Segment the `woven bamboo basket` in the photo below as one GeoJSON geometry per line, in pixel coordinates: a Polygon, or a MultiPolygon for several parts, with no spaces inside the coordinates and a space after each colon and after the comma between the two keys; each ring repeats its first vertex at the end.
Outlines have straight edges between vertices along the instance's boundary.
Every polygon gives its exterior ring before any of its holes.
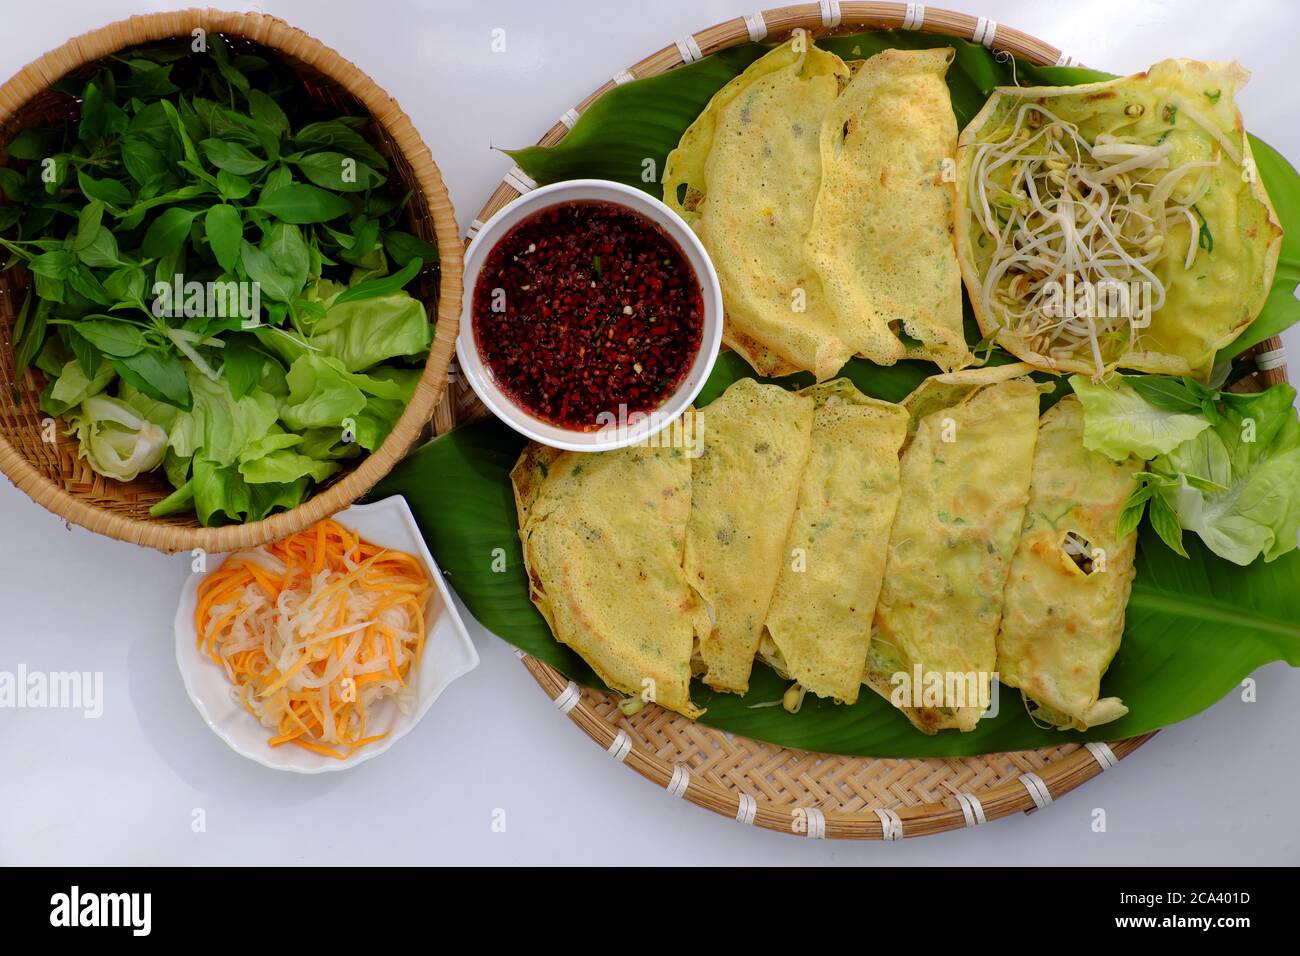
{"type": "Polygon", "coordinates": [[[96,533],[168,551],[199,549],[215,552],[254,546],[289,535],[348,506],[381,479],[420,436],[446,389],[448,366],[454,352],[462,293],[462,248],[452,203],[431,154],[399,105],[352,63],[301,31],[270,15],[192,9],[136,16],[81,35],[30,64],[0,88],[0,144],[6,144],[25,127],[59,122],[79,112],[77,101],[48,89],[55,80],[70,73],[92,72],[97,61],[130,46],[177,36],[189,37],[195,28],[222,34],[285,62],[299,75],[310,98],[342,114],[371,116],[366,136],[390,161],[394,188],[411,191],[406,228],[440,248],[442,265],[424,270],[416,295],[427,303],[438,299],[436,336],[422,376],[406,410],[382,446],[295,509],[245,524],[203,529],[192,515],[153,520],[147,511],[172,490],[159,475],[144,475],[128,484],[101,477],[77,456],[77,442],[57,429],[57,442],[45,442],[44,414],[38,406],[43,377],[33,369],[15,383],[11,332],[29,280],[23,268],[0,274],[0,470],[43,507],[96,533]]]}
{"type": "MultiPolygon", "coordinates": [[[[671,793],[741,823],[810,838],[893,839],[938,833],[975,825],[1017,812],[1033,812],[1107,769],[1145,743],[1153,734],[1106,743],[1066,743],[1040,750],[946,759],[872,759],[792,750],[724,733],[652,705],[627,718],[618,707],[618,697],[578,686],[548,664],[517,652],[538,684],[560,710],[616,760],[671,793]]],[[[900,28],[971,40],[1040,65],[1079,65],[1059,49],[994,21],[916,4],[821,1],[738,17],[675,41],[611,78],[565,114],[538,142],[545,147],[559,142],[593,102],[614,86],[665,72],[727,48],[751,42],[780,40],[799,27],[816,36],[900,28]]],[[[1251,369],[1234,388],[1252,392],[1286,380],[1280,339],[1272,338],[1242,356],[1251,369]]],[[[488,414],[453,369],[452,386],[433,416],[439,434],[488,414]]],[[[499,208],[537,185],[517,166],[510,170],[468,229],[470,239],[499,208]]]]}

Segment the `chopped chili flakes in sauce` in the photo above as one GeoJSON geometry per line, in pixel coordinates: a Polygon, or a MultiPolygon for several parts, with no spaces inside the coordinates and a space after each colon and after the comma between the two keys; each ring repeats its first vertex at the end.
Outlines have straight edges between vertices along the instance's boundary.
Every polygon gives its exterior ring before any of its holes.
{"type": "Polygon", "coordinates": [[[481,355],[500,388],[523,409],[555,425],[576,430],[592,430],[608,422],[599,415],[653,411],[674,392],[683,379],[703,342],[703,299],[695,274],[678,246],[651,220],[622,206],[600,201],[573,201],[548,207],[519,222],[491,249],[478,277],[473,302],[473,331],[481,355]]]}

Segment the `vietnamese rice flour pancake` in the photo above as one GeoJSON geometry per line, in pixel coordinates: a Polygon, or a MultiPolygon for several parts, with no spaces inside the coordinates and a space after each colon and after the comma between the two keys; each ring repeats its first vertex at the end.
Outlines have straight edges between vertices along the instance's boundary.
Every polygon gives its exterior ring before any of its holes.
{"type": "Polygon", "coordinates": [[[803,32],[759,59],[717,93],[666,160],[663,199],[697,231],[713,262],[722,288],[726,313],[724,341],[745,357],[760,375],[779,376],[806,368],[820,380],[833,376],[852,354],[835,333],[835,316],[803,251],[821,181],[820,120],[850,77],[848,68],[836,55],[817,49],[803,32]]]}
{"type": "Polygon", "coordinates": [[[821,120],[821,185],[807,241],[808,254],[836,316],[836,331],[851,351],[878,364],[890,365],[902,358],[929,359],[949,371],[970,363],[962,326],[961,276],[954,247],[957,131],[945,75],[955,52],[950,48],[926,50],[887,50],[866,60],[821,120]]]}
{"type": "Polygon", "coordinates": [[[903,403],[925,411],[900,463],[902,492],[891,537],[870,647],[865,681],[927,734],[951,727],[971,731],[983,714],[996,664],[996,642],[1008,572],[1018,543],[1026,505],[1038,427],[1039,387],[1015,365],[952,373],[927,380],[903,403]],[[946,407],[932,399],[935,391],[955,403],[946,407]]]}
{"type": "Polygon", "coordinates": [[[845,378],[803,390],[816,402],[809,458],[801,479],[797,505],[765,627],[776,652],[770,658],[778,670],[817,695],[849,704],[855,703],[862,680],[873,615],[883,576],[890,529],[899,499],[899,451],[906,436],[908,415],[902,406],[865,397],[845,378]]]}
{"type": "Polygon", "coordinates": [[[708,631],[708,622],[682,572],[682,557],[691,505],[691,462],[683,448],[634,447],[597,453],[566,452],[530,443],[511,472],[531,597],[558,641],[573,648],[611,689],[649,699],[693,719],[703,712],[689,700],[690,662],[696,635],[708,631]]]}
{"type": "Polygon", "coordinates": [[[1076,397],[1068,395],[1042,417],[1035,454],[1032,480],[1022,537],[1011,565],[998,640],[998,670],[1005,685],[1021,688],[1035,718],[1063,729],[1083,730],[1122,717],[1128,710],[1117,697],[1100,699],[1100,680],[1119,647],[1133,578],[1137,531],[1118,538],[1120,514],[1134,488],[1133,474],[1144,466],[1135,458],[1121,464],[1083,446],[1084,409],[1076,397]]]}
{"type": "Polygon", "coordinates": [[[700,642],[704,682],[716,690],[744,694],[778,576],[787,559],[786,542],[795,510],[800,481],[809,456],[815,408],[813,398],[743,378],[697,414],[703,451],[691,464],[692,489],[684,561],[687,582],[698,592],[708,610],[711,626],[700,642]]]}

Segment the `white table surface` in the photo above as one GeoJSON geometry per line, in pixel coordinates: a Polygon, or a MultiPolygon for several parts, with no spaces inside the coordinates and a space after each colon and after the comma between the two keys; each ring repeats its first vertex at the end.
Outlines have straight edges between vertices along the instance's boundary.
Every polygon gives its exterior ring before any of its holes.
{"type": "MultiPolygon", "coordinates": [[[[61,711],[0,710],[0,864],[811,864],[1300,863],[1300,818],[1293,812],[1300,779],[1294,703],[1300,696],[1300,673],[1278,663],[1258,671],[1258,703],[1244,704],[1235,696],[1159,735],[1128,760],[1041,812],[901,844],[815,842],[740,826],[670,796],[616,763],[552,707],[505,643],[474,626],[482,666],[452,687],[417,729],[387,754],[348,773],[303,777],[269,771],[234,754],[206,729],[185,695],[173,658],[172,618],[190,558],[158,554],[67,527],[4,481],[0,486],[0,670],[103,671],[105,704],[99,720],[61,711]],[[1106,809],[1108,832],[1091,831],[1093,808],[1106,809]],[[195,809],[204,811],[206,832],[194,832],[195,809]],[[505,832],[491,825],[505,810],[505,832]]],[[[510,164],[489,147],[527,145],[604,79],[671,40],[751,9],[737,0],[666,0],[629,4],[595,0],[512,0],[508,2],[267,0],[258,7],[301,27],[366,70],[410,114],[440,165],[464,227],[510,164]],[[491,30],[505,29],[507,52],[491,53],[491,30]]],[[[1300,10],[1291,2],[1155,3],[1109,0],[1070,4],[981,1],[976,12],[1056,43],[1092,66],[1129,73],[1167,56],[1241,60],[1255,75],[1240,101],[1250,129],[1300,162],[1300,96],[1291,41],[1300,31],[1300,10]]],[[[6,76],[69,37],[130,14],[184,6],[176,1],[46,0],[0,5],[0,74],[6,76]]]]}

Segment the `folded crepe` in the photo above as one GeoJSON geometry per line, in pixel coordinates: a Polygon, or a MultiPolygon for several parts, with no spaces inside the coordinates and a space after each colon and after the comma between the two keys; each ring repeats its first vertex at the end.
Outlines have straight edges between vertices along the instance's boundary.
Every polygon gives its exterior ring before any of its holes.
{"type": "Polygon", "coordinates": [[[830,378],[856,353],[884,365],[909,357],[929,359],[950,370],[971,361],[962,333],[961,282],[954,246],[956,124],[944,78],[953,50],[889,50],[850,66],[800,33],[770,52],[717,93],[667,158],[663,197],[696,231],[716,266],[726,309],[725,341],[763,375],[780,376],[807,369],[820,381],[830,378]]]}
{"type": "Polygon", "coordinates": [[[822,291],[821,282],[803,253],[821,180],[819,136],[822,117],[850,76],[841,58],[816,48],[803,32],[765,55],[716,93],[667,158],[663,182],[664,201],[682,215],[699,236],[716,268],[725,304],[724,341],[743,356],[761,374],[774,377],[807,368],[820,380],[833,376],[852,354],[835,334],[835,317],[822,291]]]}
{"type": "Polygon", "coordinates": [[[904,401],[916,428],[900,463],[902,493],[892,531],[864,681],[899,709],[926,734],[949,728],[972,731],[986,709],[997,659],[996,640],[1003,607],[1003,592],[1024,519],[1038,428],[1039,387],[1023,374],[1029,367],[1021,364],[951,373],[930,378],[904,401]]]}
{"type": "Polygon", "coordinates": [[[1116,719],[1128,712],[1118,697],[1100,699],[1100,680],[1121,644],[1127,602],[1135,572],[1136,530],[1120,538],[1117,533],[1121,513],[1134,488],[1133,474],[1144,466],[1136,458],[1120,464],[1083,446],[1084,413],[1078,399],[1070,395],[1042,416],[1023,533],[1009,573],[1001,628],[997,639],[998,671],[1004,684],[1020,688],[1035,718],[1062,729],[1084,730],[1116,719]]]}
{"type": "Polygon", "coordinates": [[[963,336],[961,278],[954,244],[957,128],[945,76],[955,52],[947,48],[927,50],[888,50],[866,59],[821,121],[821,185],[807,240],[808,253],[836,316],[838,335],[851,351],[884,366],[906,357],[928,359],[949,370],[969,364],[970,356],[963,336]]]}
{"type": "Polygon", "coordinates": [[[573,648],[611,689],[655,702],[693,719],[703,712],[690,701],[691,658],[695,638],[710,626],[681,569],[691,502],[691,463],[681,447],[635,447],[599,453],[575,453],[530,443],[511,472],[531,597],[558,641],[573,648]]]}
{"type": "Polygon", "coordinates": [[[703,452],[690,463],[692,488],[684,558],[686,579],[704,601],[712,625],[699,642],[704,682],[716,690],[744,694],[778,576],[787,559],[786,546],[804,468],[809,455],[814,415],[813,398],[744,378],[696,414],[703,452]]]}
{"type": "Polygon", "coordinates": [[[866,397],[845,378],[802,390],[816,402],[809,457],[800,483],[797,504],[775,590],[767,615],[761,656],[779,672],[819,696],[850,704],[856,701],[863,676],[872,621],[883,576],[889,534],[899,499],[899,452],[907,433],[908,414],[901,406],[866,397]]]}
{"type": "Polygon", "coordinates": [[[964,280],[982,333],[1034,366],[1097,374],[1118,367],[1165,374],[1209,376],[1216,352],[1236,339],[1261,311],[1271,289],[1283,232],[1254,162],[1234,96],[1250,75],[1237,64],[1176,59],[1158,62],[1145,73],[1076,87],[999,87],[959,137],[957,245],[964,280]],[[1078,229],[1063,236],[1056,222],[1064,210],[1078,229]],[[1107,230],[1094,228],[1102,206],[1107,230]]]}

